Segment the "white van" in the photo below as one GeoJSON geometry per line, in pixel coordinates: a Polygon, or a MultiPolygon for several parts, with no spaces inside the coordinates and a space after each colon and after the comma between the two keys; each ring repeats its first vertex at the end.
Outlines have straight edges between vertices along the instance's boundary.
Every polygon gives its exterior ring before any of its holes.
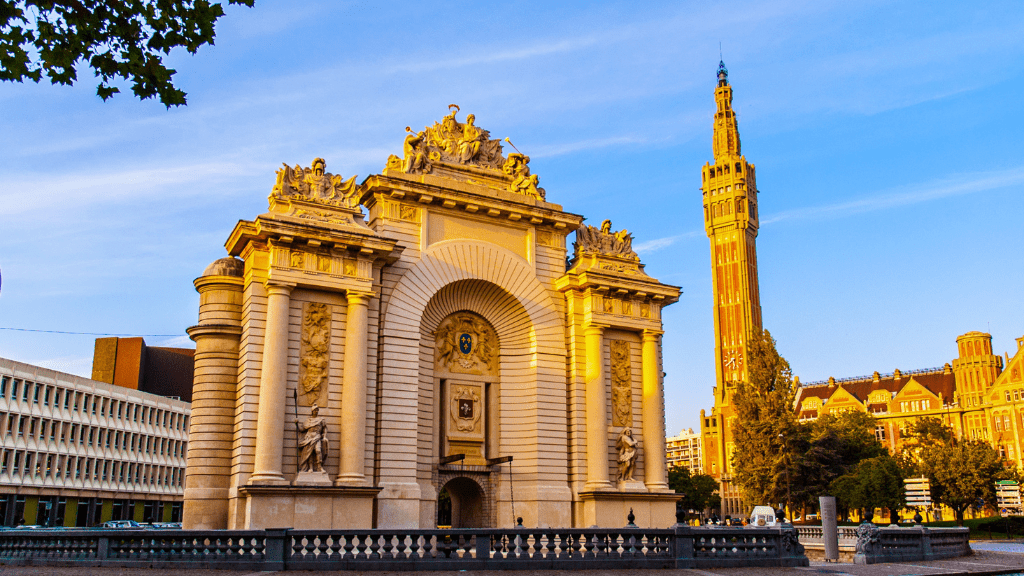
{"type": "Polygon", "coordinates": [[[769,506],[755,506],[751,513],[748,527],[761,527],[774,526],[775,522],[775,512],[773,508],[769,506]]]}

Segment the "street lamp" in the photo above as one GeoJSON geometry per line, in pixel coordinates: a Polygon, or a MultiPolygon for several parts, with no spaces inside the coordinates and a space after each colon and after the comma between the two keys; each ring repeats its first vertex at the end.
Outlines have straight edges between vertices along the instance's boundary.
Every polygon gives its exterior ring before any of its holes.
{"type": "MultiPolygon", "coordinates": [[[[787,495],[785,511],[791,517],[790,508],[791,496],[789,468],[791,464],[791,460],[785,463],[786,464],[785,471],[786,475],[787,495]]],[[[783,433],[779,433],[778,437],[784,445],[783,456],[784,461],[790,458],[788,450],[785,450],[786,438],[783,433]]]]}

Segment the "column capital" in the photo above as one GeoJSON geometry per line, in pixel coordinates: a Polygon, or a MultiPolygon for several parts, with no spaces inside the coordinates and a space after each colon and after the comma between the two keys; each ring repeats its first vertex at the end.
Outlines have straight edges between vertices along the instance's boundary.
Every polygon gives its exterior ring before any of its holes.
{"type": "Polygon", "coordinates": [[[584,334],[592,334],[601,335],[610,325],[595,323],[591,322],[584,325],[584,334]]]}
{"type": "Polygon", "coordinates": [[[346,296],[347,300],[350,304],[354,303],[358,304],[367,302],[377,294],[371,291],[363,291],[351,289],[346,289],[346,296]]]}
{"type": "Polygon", "coordinates": [[[652,329],[644,329],[642,332],[644,342],[645,341],[655,341],[664,334],[664,330],[652,329]]]}
{"type": "Polygon", "coordinates": [[[282,283],[267,281],[265,284],[265,288],[268,294],[268,295],[275,294],[279,294],[289,296],[292,291],[295,287],[295,284],[289,283],[282,283]]]}

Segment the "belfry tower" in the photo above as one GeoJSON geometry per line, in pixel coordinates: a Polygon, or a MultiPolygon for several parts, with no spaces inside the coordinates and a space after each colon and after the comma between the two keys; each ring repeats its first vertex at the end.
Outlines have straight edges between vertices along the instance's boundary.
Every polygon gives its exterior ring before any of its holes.
{"type": "Polygon", "coordinates": [[[758,228],[757,190],[754,165],[748,163],[742,154],[736,116],[732,108],[732,91],[724,62],[719,63],[715,96],[717,108],[714,118],[713,147],[714,161],[701,169],[705,229],[710,241],[714,305],[716,380],[712,413],[709,418],[702,410],[702,431],[705,472],[720,480],[723,514],[743,513],[738,490],[731,485],[732,423],[735,415],[730,398],[736,383],[747,379],[747,338],[752,332],[761,330],[762,324],[757,272],[756,239],[758,228]]]}

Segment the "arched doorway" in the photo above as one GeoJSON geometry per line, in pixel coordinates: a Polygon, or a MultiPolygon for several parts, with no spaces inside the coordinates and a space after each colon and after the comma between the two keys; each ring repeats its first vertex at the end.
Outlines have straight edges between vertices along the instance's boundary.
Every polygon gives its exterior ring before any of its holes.
{"type": "Polygon", "coordinates": [[[439,492],[437,510],[437,525],[455,528],[485,528],[487,523],[484,512],[484,492],[478,483],[468,478],[460,477],[448,481],[439,492]]]}

